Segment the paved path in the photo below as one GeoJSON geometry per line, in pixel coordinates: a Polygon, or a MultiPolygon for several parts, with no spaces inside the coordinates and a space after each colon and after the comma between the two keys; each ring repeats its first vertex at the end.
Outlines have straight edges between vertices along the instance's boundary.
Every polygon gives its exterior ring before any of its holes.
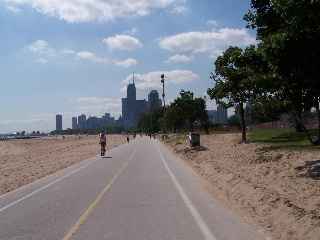
{"type": "Polygon", "coordinates": [[[105,157],[96,156],[4,196],[0,198],[0,240],[15,239],[35,240],[40,239],[64,239],[91,240],[112,239],[118,240],[125,239],[171,239],[195,240],[202,239],[235,240],[264,239],[258,232],[250,227],[235,215],[222,207],[210,196],[206,193],[200,181],[180,160],[175,157],[157,140],[139,136],[131,141],[107,152],[105,157]]]}

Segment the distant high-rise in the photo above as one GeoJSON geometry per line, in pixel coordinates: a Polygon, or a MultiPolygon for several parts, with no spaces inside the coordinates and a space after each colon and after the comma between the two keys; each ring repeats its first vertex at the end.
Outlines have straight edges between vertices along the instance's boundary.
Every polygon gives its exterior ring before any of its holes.
{"type": "Polygon", "coordinates": [[[78,116],[78,129],[82,129],[82,130],[86,129],[86,115],[82,114],[81,116],[78,116]]]}
{"type": "Polygon", "coordinates": [[[161,107],[162,102],[160,98],[159,100],[159,94],[157,90],[151,90],[150,94],[148,94],[148,104],[151,112],[152,111],[153,111],[160,107],[161,107]]]}
{"type": "Polygon", "coordinates": [[[214,123],[218,122],[217,121],[217,110],[207,110],[208,115],[209,119],[209,122],[214,123]]]}
{"type": "Polygon", "coordinates": [[[122,113],[124,126],[127,128],[134,126],[134,122],[136,122],[135,116],[134,114],[134,110],[136,102],[136,89],[134,79],[134,74],[133,77],[133,83],[130,83],[129,81],[129,85],[127,87],[127,98],[122,98],[122,113]]]}
{"type": "Polygon", "coordinates": [[[147,101],[145,100],[136,100],[133,111],[133,117],[132,126],[137,126],[139,121],[139,119],[142,113],[146,113],[147,111],[147,101]]]}
{"type": "Polygon", "coordinates": [[[128,85],[127,88],[127,121],[128,119],[131,123],[131,127],[132,126],[134,119],[133,113],[135,104],[136,102],[136,89],[134,81],[134,74],[133,76],[133,83],[128,85]]]}
{"type": "Polygon", "coordinates": [[[227,109],[222,106],[218,105],[217,108],[217,121],[215,122],[222,123],[227,123],[227,109]]]}
{"type": "Polygon", "coordinates": [[[62,115],[57,114],[56,117],[56,131],[62,131],[62,115]]]}
{"type": "Polygon", "coordinates": [[[78,129],[77,118],[78,117],[72,117],[72,129],[78,129]]]}

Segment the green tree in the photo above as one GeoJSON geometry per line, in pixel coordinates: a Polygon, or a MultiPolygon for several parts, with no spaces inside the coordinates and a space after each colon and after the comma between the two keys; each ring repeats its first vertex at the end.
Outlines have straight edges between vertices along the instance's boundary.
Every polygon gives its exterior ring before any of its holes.
{"type": "Polygon", "coordinates": [[[201,97],[194,99],[195,110],[195,114],[197,118],[197,119],[203,127],[205,130],[207,135],[208,133],[209,135],[209,118],[208,114],[206,110],[206,101],[201,97]]]}
{"type": "Polygon", "coordinates": [[[141,114],[138,124],[138,128],[142,129],[143,132],[150,133],[159,132],[160,130],[163,126],[163,121],[159,121],[159,119],[163,119],[164,117],[164,112],[163,107],[161,107],[157,109],[148,114],[145,113],[141,114]]]}
{"type": "Polygon", "coordinates": [[[236,126],[240,127],[241,123],[239,117],[237,115],[234,115],[230,116],[227,122],[227,125],[230,126],[236,126]]]}
{"type": "Polygon", "coordinates": [[[211,72],[211,77],[209,77],[215,81],[214,87],[207,90],[207,93],[211,99],[215,99],[218,104],[223,106],[226,108],[237,106],[240,116],[242,132],[242,140],[246,142],[246,128],[244,104],[253,95],[254,87],[251,76],[256,76],[256,74],[251,70],[255,68],[249,64],[256,64],[254,57],[258,56],[255,46],[250,46],[244,51],[238,47],[230,47],[224,52],[222,56],[219,56],[215,62],[215,74],[211,72]]]}
{"type": "Polygon", "coordinates": [[[193,92],[189,91],[181,90],[180,93],[180,97],[176,98],[171,105],[172,105],[177,114],[181,116],[186,120],[188,127],[192,133],[194,129],[194,123],[197,119],[196,114],[194,101],[193,92]]]}
{"type": "Polygon", "coordinates": [[[204,99],[200,97],[198,98],[194,98],[194,93],[190,91],[180,90],[180,97],[174,100],[174,101],[170,106],[168,113],[168,118],[172,117],[175,120],[171,121],[176,124],[181,124],[185,122],[187,123],[187,125],[192,133],[194,129],[194,123],[198,120],[205,130],[208,135],[209,133],[209,118],[206,109],[206,103],[204,99]]]}
{"type": "Polygon", "coordinates": [[[169,129],[173,129],[173,131],[175,134],[177,130],[182,128],[185,124],[186,122],[184,116],[180,114],[180,112],[177,106],[170,104],[166,109],[166,115],[165,117],[168,130],[169,129]]]}
{"type": "Polygon", "coordinates": [[[269,96],[275,98],[281,109],[286,109],[285,111],[294,115],[298,123],[300,123],[309,140],[312,145],[320,145],[320,127],[318,127],[318,136],[316,140],[312,140],[308,131],[303,123],[302,115],[313,107],[316,109],[318,120],[318,126],[320,126],[319,95],[318,93],[320,86],[318,67],[320,64],[320,50],[319,46],[320,36],[320,17],[319,13],[320,1],[310,0],[252,0],[251,5],[254,10],[245,15],[244,19],[248,22],[248,27],[257,29],[257,39],[262,41],[260,45],[266,60],[268,61],[271,72],[277,80],[273,82],[267,82],[274,87],[270,91],[269,96]]]}

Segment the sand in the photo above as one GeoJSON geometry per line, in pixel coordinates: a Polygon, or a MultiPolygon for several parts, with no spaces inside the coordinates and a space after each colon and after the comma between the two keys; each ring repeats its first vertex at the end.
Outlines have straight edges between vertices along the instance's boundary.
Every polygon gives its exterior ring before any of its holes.
{"type": "Polygon", "coordinates": [[[174,136],[165,141],[168,147],[174,151],[203,181],[211,194],[220,200],[222,204],[238,213],[259,231],[263,233],[269,239],[299,239],[320,240],[320,151],[280,151],[266,145],[254,143],[240,143],[241,135],[233,134],[217,135],[201,135],[201,146],[193,148],[189,147],[188,139],[182,140],[174,140],[174,136]]]}
{"type": "MultiPolygon", "coordinates": [[[[210,193],[224,205],[238,214],[269,239],[303,239],[318,240],[320,235],[320,153],[316,151],[278,151],[269,146],[255,143],[240,143],[240,134],[218,135],[201,135],[201,146],[193,148],[189,146],[187,137],[183,140],[176,140],[174,135],[163,141],[167,147],[179,157],[203,182],[210,193]]],[[[57,138],[49,137],[36,139],[0,141],[0,195],[7,193],[88,158],[100,155],[99,136],[85,136],[81,138],[75,136],[59,137],[57,138]]],[[[113,148],[126,142],[126,137],[119,135],[107,135],[107,150],[113,148]]]]}
{"type": "MultiPolygon", "coordinates": [[[[80,136],[71,136],[43,137],[34,139],[20,140],[10,140],[0,141],[0,195],[14,190],[20,187],[30,183],[89,158],[100,154],[99,136],[85,136],[78,137],[80,136]]],[[[126,142],[126,137],[122,135],[108,135],[107,140],[107,150],[118,146],[126,142]]]]}

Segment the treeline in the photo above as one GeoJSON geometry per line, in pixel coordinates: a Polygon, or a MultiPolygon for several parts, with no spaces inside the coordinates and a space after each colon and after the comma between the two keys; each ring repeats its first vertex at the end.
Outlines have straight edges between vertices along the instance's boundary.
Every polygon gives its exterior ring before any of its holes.
{"type": "MultiPolygon", "coordinates": [[[[190,91],[181,90],[180,96],[173,101],[169,106],[159,108],[153,111],[149,114],[142,114],[139,121],[138,126],[143,132],[152,133],[162,131],[165,133],[169,130],[175,132],[182,129],[188,129],[188,131],[193,132],[195,125],[200,124],[207,134],[209,133],[209,127],[213,125],[209,125],[209,118],[206,109],[206,103],[204,98],[200,97],[194,97],[194,93],[190,91]]],[[[219,124],[215,126],[219,126],[219,124]]]]}
{"type": "Polygon", "coordinates": [[[245,112],[251,111],[254,115],[270,118],[283,114],[287,114],[293,117],[299,129],[305,132],[311,145],[320,145],[320,127],[319,95],[320,83],[319,75],[320,57],[320,16],[319,12],[320,6],[320,1],[308,0],[251,0],[252,9],[243,18],[248,22],[247,27],[256,30],[258,43],[256,46],[250,46],[245,49],[235,46],[230,46],[215,62],[215,71],[211,73],[211,78],[214,82],[213,88],[209,88],[207,92],[211,99],[215,99],[217,103],[226,107],[235,107],[239,112],[242,125],[242,140],[246,140],[246,129],[245,112]],[[309,113],[311,109],[315,109],[316,116],[318,120],[318,135],[316,139],[311,139],[309,132],[303,121],[303,115],[309,113]],[[249,100],[249,106],[245,108],[245,104],[249,100]]]}

